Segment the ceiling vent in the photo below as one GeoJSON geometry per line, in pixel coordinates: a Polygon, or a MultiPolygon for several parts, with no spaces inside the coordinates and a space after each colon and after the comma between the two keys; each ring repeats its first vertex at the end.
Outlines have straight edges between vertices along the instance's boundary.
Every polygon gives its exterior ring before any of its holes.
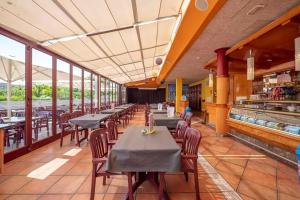
{"type": "Polygon", "coordinates": [[[263,4],[258,4],[256,5],[247,12],[247,15],[250,15],[248,16],[256,14],[259,10],[261,10],[266,6],[263,4]]]}

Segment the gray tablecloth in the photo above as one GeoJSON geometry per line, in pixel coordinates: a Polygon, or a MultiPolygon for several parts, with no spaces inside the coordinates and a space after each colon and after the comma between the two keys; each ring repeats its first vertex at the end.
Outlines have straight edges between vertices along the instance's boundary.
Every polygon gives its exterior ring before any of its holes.
{"type": "Polygon", "coordinates": [[[177,125],[178,121],[183,120],[183,119],[178,116],[170,117],[167,116],[167,114],[153,114],[153,116],[154,122],[156,126],[167,126],[169,128],[173,128],[175,129],[177,125]]]}
{"type": "Polygon", "coordinates": [[[100,126],[100,122],[106,119],[111,115],[108,114],[89,114],[75,118],[69,120],[72,124],[77,125],[83,128],[99,128],[100,126]]]}
{"type": "Polygon", "coordinates": [[[112,114],[123,111],[124,110],[126,109],[122,108],[117,108],[119,109],[115,108],[117,109],[110,109],[104,110],[99,113],[104,114],[112,114]]]}
{"type": "Polygon", "coordinates": [[[181,149],[172,137],[170,133],[166,127],[155,127],[156,133],[149,135],[144,135],[141,131],[146,127],[142,126],[132,126],[127,128],[124,133],[121,137],[113,147],[108,157],[107,170],[111,172],[172,172],[180,170],[180,157],[181,149]]]}
{"type": "Polygon", "coordinates": [[[166,114],[167,112],[167,110],[165,109],[160,110],[156,109],[150,109],[150,112],[154,114],[166,114]]]}

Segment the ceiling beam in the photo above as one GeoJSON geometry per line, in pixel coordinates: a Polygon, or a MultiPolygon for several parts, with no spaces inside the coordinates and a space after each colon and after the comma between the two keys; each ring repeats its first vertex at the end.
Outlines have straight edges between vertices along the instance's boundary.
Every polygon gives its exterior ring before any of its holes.
{"type": "Polygon", "coordinates": [[[157,79],[158,84],[165,80],[168,75],[182,56],[198,37],[217,13],[227,0],[208,0],[208,9],[205,11],[199,11],[195,6],[195,0],[191,0],[185,13],[183,16],[182,20],[170,49],[163,66],[157,79]]]}

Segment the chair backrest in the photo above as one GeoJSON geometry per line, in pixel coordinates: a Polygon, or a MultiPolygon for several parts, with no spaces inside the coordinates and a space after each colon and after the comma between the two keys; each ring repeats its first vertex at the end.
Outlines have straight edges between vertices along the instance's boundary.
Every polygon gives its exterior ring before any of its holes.
{"type": "Polygon", "coordinates": [[[196,155],[198,154],[198,150],[200,142],[202,137],[200,131],[196,129],[188,127],[187,129],[186,129],[184,142],[183,147],[183,153],[186,154],[192,155],[196,155]]]}
{"type": "Polygon", "coordinates": [[[59,121],[60,125],[62,123],[67,123],[71,118],[71,117],[70,113],[62,113],[63,114],[60,114],[59,121]]]}
{"type": "Polygon", "coordinates": [[[95,114],[99,114],[100,111],[99,108],[93,108],[93,113],[95,114]]]}
{"type": "Polygon", "coordinates": [[[82,116],[82,114],[83,114],[81,110],[74,110],[71,114],[71,118],[74,118],[82,116]]]}
{"type": "Polygon", "coordinates": [[[188,111],[185,115],[184,119],[187,123],[190,128],[191,126],[191,121],[193,114],[194,113],[189,112],[188,111]]]}
{"type": "Polygon", "coordinates": [[[92,153],[92,157],[95,158],[100,158],[107,157],[108,153],[108,143],[107,134],[106,134],[104,129],[97,129],[93,131],[92,130],[90,137],[90,145],[92,153]]]}
{"type": "Polygon", "coordinates": [[[180,112],[180,116],[183,120],[185,118],[186,112],[184,110],[181,114],[180,112]]]}
{"type": "Polygon", "coordinates": [[[110,119],[106,121],[106,130],[108,135],[108,139],[111,140],[117,140],[118,138],[118,134],[116,128],[116,122],[113,120],[110,119]]]}
{"type": "Polygon", "coordinates": [[[145,126],[148,126],[149,122],[149,117],[150,111],[145,110],[145,126]]]}
{"type": "Polygon", "coordinates": [[[186,130],[188,126],[187,122],[183,121],[178,121],[176,129],[176,138],[183,139],[184,139],[186,130]]]}

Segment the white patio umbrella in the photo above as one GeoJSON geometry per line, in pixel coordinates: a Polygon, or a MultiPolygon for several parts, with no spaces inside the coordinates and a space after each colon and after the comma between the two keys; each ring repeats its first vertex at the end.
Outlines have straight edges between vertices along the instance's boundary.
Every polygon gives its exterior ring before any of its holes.
{"type": "MultiPolygon", "coordinates": [[[[6,82],[7,84],[7,103],[6,110],[7,108],[8,117],[12,116],[11,115],[11,95],[12,85],[13,83],[17,83],[21,85],[25,85],[25,63],[21,61],[16,60],[2,56],[0,56],[0,82],[6,82]]],[[[52,80],[52,68],[49,68],[41,66],[36,65],[32,65],[32,79],[35,82],[43,81],[52,80]]],[[[57,78],[58,76],[60,81],[65,82],[62,80],[69,80],[69,73],[57,70],[57,78]]],[[[73,79],[76,83],[76,81],[81,80],[81,77],[77,76],[73,76],[73,79]]]]}

